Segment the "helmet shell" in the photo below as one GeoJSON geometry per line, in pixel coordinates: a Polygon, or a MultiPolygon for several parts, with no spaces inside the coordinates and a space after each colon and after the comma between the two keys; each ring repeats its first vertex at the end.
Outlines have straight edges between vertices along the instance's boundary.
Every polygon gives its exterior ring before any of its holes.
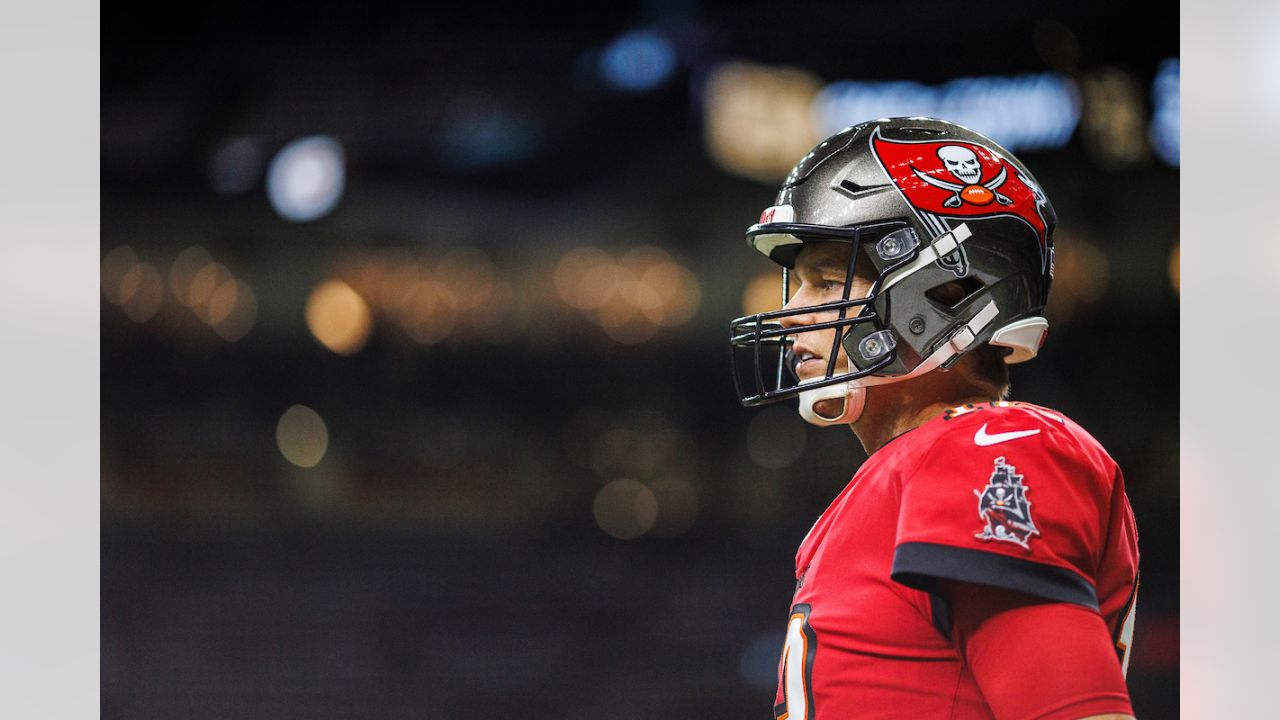
{"type": "Polygon", "coordinates": [[[1052,280],[1055,211],[1032,174],[1016,157],[984,135],[945,120],[915,117],[876,120],[846,128],[813,148],[789,173],[764,221],[748,230],[748,243],[783,266],[793,267],[800,248],[812,241],[851,241],[853,227],[867,230],[858,243],[879,272],[892,264],[873,249],[878,238],[902,223],[914,230],[922,248],[964,224],[972,234],[954,251],[910,273],[875,297],[871,305],[881,322],[852,325],[843,340],[851,361],[860,364],[856,346],[866,335],[887,327],[895,334],[897,358],[875,374],[886,376],[906,374],[943,344],[993,300],[1000,314],[985,326],[969,350],[989,341],[993,333],[1016,320],[1042,315],[1052,280]],[[968,294],[950,305],[929,295],[931,290],[957,280],[968,294]]]}

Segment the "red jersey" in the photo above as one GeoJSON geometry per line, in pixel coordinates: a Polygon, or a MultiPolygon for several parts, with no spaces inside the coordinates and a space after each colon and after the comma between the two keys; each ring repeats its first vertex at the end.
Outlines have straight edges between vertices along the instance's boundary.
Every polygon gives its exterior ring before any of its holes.
{"type": "Polygon", "coordinates": [[[1099,612],[1113,635],[1122,668],[1126,669],[1136,595],[1138,556],[1135,524],[1118,466],[1086,431],[1056,412],[1024,403],[998,402],[956,408],[891,441],[868,459],[804,538],[796,558],[796,586],[779,673],[775,717],[791,720],[918,717],[963,720],[994,717],[952,640],[948,607],[934,592],[938,578],[1005,588],[1052,600],[1080,605],[1099,612]]]}

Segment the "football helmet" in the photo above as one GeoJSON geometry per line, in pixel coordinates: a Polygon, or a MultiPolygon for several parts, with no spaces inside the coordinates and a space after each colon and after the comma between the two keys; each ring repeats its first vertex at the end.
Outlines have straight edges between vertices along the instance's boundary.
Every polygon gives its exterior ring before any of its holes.
{"type": "Polygon", "coordinates": [[[782,267],[784,307],[789,297],[789,272],[807,241],[842,241],[852,244],[843,299],[818,306],[792,307],[738,318],[731,323],[735,382],[742,404],[752,406],[800,396],[800,413],[818,426],[853,422],[861,412],[867,387],[907,380],[938,368],[948,369],[964,354],[986,343],[1006,348],[1005,363],[1019,363],[1037,355],[1049,327],[1043,316],[1053,273],[1055,211],[1036,180],[1017,158],[988,138],[963,126],[937,119],[914,117],[875,120],[846,128],[813,148],[787,175],[774,203],[746,233],[747,243],[782,267]],[[824,376],[801,381],[795,373],[791,349],[800,333],[837,329],[824,376]],[[874,267],[875,278],[864,297],[849,297],[854,266],[861,254],[874,267]],[[820,416],[813,406],[829,398],[845,400],[839,416],[820,416]],[[802,325],[782,320],[816,312],[833,319],[802,325]],[[964,291],[959,300],[936,290],[954,282],[964,291]],[[837,363],[839,345],[844,347],[848,360],[837,363]]]}

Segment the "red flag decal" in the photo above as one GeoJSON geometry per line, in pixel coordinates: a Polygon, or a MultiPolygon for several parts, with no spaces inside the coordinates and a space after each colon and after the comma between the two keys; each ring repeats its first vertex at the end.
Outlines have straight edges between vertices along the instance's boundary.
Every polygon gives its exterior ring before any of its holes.
{"type": "Polygon", "coordinates": [[[1023,219],[1035,230],[1040,240],[1042,259],[1047,251],[1047,225],[1039,210],[1045,199],[1043,193],[1031,178],[1020,173],[1015,166],[990,149],[975,143],[960,141],[899,141],[882,138],[877,129],[871,136],[872,149],[885,171],[908,201],[918,212],[951,217],[983,217],[1010,215],[1023,219]]]}

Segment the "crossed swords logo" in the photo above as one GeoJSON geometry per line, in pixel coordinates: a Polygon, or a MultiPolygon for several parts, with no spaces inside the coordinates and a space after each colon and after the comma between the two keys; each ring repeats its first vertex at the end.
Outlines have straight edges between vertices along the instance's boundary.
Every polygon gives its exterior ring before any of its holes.
{"type": "Polygon", "coordinates": [[[994,201],[1001,205],[1013,205],[1012,200],[996,190],[1007,181],[1007,170],[1002,166],[999,173],[989,182],[978,184],[982,174],[980,162],[976,154],[971,150],[962,146],[948,145],[938,149],[937,153],[947,171],[963,183],[954,183],[941,180],[910,166],[915,175],[927,184],[951,192],[952,196],[943,202],[943,207],[958,208],[965,202],[981,206],[994,201]]]}

